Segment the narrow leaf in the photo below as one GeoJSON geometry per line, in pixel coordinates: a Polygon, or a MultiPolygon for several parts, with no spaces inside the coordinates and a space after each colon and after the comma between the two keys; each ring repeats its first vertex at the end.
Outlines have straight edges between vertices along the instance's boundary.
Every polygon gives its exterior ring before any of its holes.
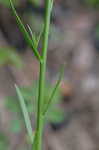
{"type": "Polygon", "coordinates": [[[53,6],[54,1],[52,0],[51,1],[50,5],[50,9],[52,12],[53,6]]]}
{"type": "Polygon", "coordinates": [[[27,25],[31,35],[31,38],[34,43],[36,50],[38,47],[38,45],[44,30],[44,27],[43,27],[38,36],[37,38],[35,35],[36,34],[33,34],[32,30],[29,25],[27,25]]]}
{"type": "Polygon", "coordinates": [[[28,134],[30,138],[31,142],[33,142],[33,138],[32,127],[31,123],[28,112],[26,106],[25,102],[20,90],[16,84],[15,86],[16,90],[19,100],[21,108],[23,114],[26,127],[28,134]]]}
{"type": "Polygon", "coordinates": [[[26,41],[32,49],[34,53],[38,60],[42,62],[41,56],[40,55],[36,48],[35,49],[34,44],[31,39],[28,32],[27,31],[25,27],[17,13],[12,2],[12,0],[10,0],[10,2],[11,8],[13,13],[16,18],[16,20],[21,32],[22,32],[24,37],[26,41]]]}
{"type": "Polygon", "coordinates": [[[37,47],[39,43],[42,35],[44,31],[44,24],[41,30],[37,39],[37,47]]]}
{"type": "Polygon", "coordinates": [[[36,39],[35,34],[33,34],[31,27],[28,25],[27,24],[31,37],[31,38],[35,46],[36,49],[37,47],[37,43],[36,39]]]}
{"type": "Polygon", "coordinates": [[[54,87],[50,97],[47,104],[46,104],[45,108],[43,112],[43,115],[45,115],[49,108],[54,97],[60,85],[64,72],[64,67],[62,66],[60,73],[59,79],[57,81],[55,87],[54,87]]]}

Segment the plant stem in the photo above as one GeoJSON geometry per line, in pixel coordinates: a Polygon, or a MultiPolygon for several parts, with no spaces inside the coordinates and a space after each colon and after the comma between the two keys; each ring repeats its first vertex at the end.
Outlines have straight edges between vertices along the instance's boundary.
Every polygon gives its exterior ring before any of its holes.
{"type": "Polygon", "coordinates": [[[44,22],[44,27],[43,42],[42,58],[42,60],[44,61],[40,62],[40,66],[39,81],[39,87],[38,102],[37,120],[36,134],[35,137],[34,145],[35,149],[32,150],[41,150],[42,148],[42,141],[43,127],[43,123],[44,119],[43,112],[44,96],[45,83],[46,73],[46,65],[47,55],[48,41],[49,29],[50,23],[51,9],[51,5],[52,1],[50,0],[45,0],[45,4],[46,10],[44,22]]]}

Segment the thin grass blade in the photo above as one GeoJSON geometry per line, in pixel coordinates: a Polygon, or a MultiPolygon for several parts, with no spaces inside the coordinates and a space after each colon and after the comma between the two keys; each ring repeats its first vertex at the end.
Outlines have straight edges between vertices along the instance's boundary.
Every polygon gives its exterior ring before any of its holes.
{"type": "Polygon", "coordinates": [[[26,106],[25,102],[20,90],[16,84],[15,86],[16,90],[19,100],[21,108],[23,114],[26,127],[29,137],[31,141],[32,144],[33,141],[33,135],[31,122],[29,116],[26,106]]]}
{"type": "Polygon", "coordinates": [[[29,34],[26,29],[20,18],[17,13],[15,8],[12,2],[12,0],[8,0],[10,1],[10,5],[13,13],[16,18],[16,20],[21,32],[22,32],[25,39],[28,44],[32,49],[34,53],[34,54],[37,58],[38,60],[42,62],[42,61],[41,57],[39,53],[35,47],[35,46],[29,35],[29,34]]]}
{"type": "Polygon", "coordinates": [[[33,34],[31,27],[28,25],[27,25],[31,35],[31,38],[34,43],[36,50],[38,47],[38,45],[44,30],[44,26],[43,25],[42,29],[39,34],[37,38],[35,35],[36,34],[33,34]]]}
{"type": "Polygon", "coordinates": [[[33,42],[36,49],[37,49],[37,42],[35,34],[33,34],[31,27],[28,25],[27,24],[31,37],[31,38],[33,42]]]}
{"type": "Polygon", "coordinates": [[[39,43],[44,31],[44,24],[41,30],[37,39],[37,47],[39,43]]]}
{"type": "Polygon", "coordinates": [[[51,0],[50,7],[51,12],[53,8],[53,6],[54,0],[51,0]]]}
{"type": "Polygon", "coordinates": [[[61,69],[60,73],[59,78],[56,83],[54,88],[53,89],[50,97],[47,104],[46,104],[45,108],[43,112],[43,115],[47,115],[46,114],[49,108],[54,97],[60,85],[61,81],[63,77],[64,71],[64,66],[62,66],[61,69]]]}

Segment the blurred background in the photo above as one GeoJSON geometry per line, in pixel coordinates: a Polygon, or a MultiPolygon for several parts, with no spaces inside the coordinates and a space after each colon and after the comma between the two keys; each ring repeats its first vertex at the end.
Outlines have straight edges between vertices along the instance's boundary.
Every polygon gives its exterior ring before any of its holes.
{"type": "MultiPolygon", "coordinates": [[[[54,97],[53,103],[47,115],[43,138],[44,138],[43,150],[98,150],[99,148],[99,0],[54,0],[54,7],[52,11],[48,53],[47,68],[46,78],[47,82],[45,93],[45,100],[47,100],[51,89],[57,79],[61,65],[66,62],[64,77],[59,90],[54,97]]],[[[25,41],[22,34],[19,30],[14,16],[12,14],[9,4],[9,0],[0,0],[0,150],[30,150],[29,143],[29,139],[27,135],[21,110],[14,86],[15,83],[20,86],[23,95],[29,112],[30,113],[33,129],[35,129],[36,96],[37,90],[37,85],[39,69],[39,65],[31,50],[25,41]]],[[[13,0],[15,6],[17,11],[25,25],[29,25],[37,36],[42,29],[45,9],[43,0],[13,0]]],[[[42,38],[39,44],[39,50],[41,53],[42,45],[42,38]]]]}

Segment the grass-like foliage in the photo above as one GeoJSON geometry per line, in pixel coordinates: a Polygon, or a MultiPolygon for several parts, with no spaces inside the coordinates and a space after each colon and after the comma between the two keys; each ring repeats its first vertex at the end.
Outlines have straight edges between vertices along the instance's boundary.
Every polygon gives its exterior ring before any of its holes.
{"type": "Polygon", "coordinates": [[[46,86],[46,81],[45,83],[46,75],[46,66],[47,56],[48,42],[50,23],[51,13],[53,5],[53,0],[45,0],[45,6],[46,8],[44,22],[44,28],[42,36],[43,36],[43,41],[42,46],[43,44],[41,56],[38,51],[38,46],[41,34],[40,35],[39,37],[35,37],[32,32],[31,28],[28,26],[30,32],[29,34],[25,27],[17,13],[11,0],[10,0],[10,4],[13,14],[16,18],[17,23],[19,27],[19,28],[23,34],[24,37],[27,43],[32,49],[33,51],[35,56],[39,62],[40,67],[39,76],[38,94],[37,105],[37,113],[35,135],[32,134],[32,127],[31,122],[29,118],[29,116],[25,102],[21,92],[17,85],[15,85],[17,94],[18,95],[21,107],[25,122],[26,127],[28,132],[28,134],[32,143],[32,150],[41,150],[42,148],[42,138],[44,122],[45,117],[50,105],[51,105],[52,101],[53,98],[60,84],[62,78],[63,72],[63,67],[61,70],[59,78],[53,90],[52,89],[52,93],[49,97],[49,99],[46,105],[45,106],[44,95],[44,90],[46,86]],[[33,139],[33,135],[35,137],[33,139]]]}
{"type": "Polygon", "coordinates": [[[21,106],[24,118],[26,127],[27,129],[27,131],[31,141],[31,143],[33,139],[32,128],[29,116],[26,106],[25,101],[24,103],[24,99],[21,93],[19,87],[18,89],[17,85],[15,85],[16,90],[20,100],[19,103],[20,101],[20,106],[21,106]]]}

